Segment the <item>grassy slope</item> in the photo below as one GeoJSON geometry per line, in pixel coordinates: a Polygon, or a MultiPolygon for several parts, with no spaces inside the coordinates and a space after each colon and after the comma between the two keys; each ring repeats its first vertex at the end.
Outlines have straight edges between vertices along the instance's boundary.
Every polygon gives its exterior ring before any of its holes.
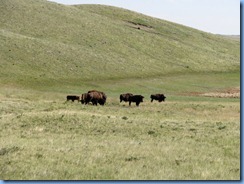
{"type": "Polygon", "coordinates": [[[55,83],[62,86],[70,84],[77,84],[93,80],[100,79],[143,78],[158,77],[174,73],[210,72],[215,71],[239,71],[240,61],[240,41],[227,39],[220,36],[210,34],[169,22],[149,17],[136,13],[122,9],[98,5],[66,6],[44,1],[20,0],[3,0],[0,6],[1,17],[0,22],[1,65],[0,67],[1,83],[15,84],[20,84],[28,87],[49,86],[55,83]]]}

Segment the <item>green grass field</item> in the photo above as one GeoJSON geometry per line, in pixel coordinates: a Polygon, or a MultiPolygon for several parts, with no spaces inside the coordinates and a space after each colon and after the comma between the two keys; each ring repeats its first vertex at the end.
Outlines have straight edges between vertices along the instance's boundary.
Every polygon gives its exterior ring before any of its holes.
{"type": "MultiPolygon", "coordinates": [[[[108,94],[108,99],[105,106],[82,105],[76,102],[65,102],[66,93],[59,91],[30,90],[11,87],[1,88],[0,104],[1,110],[0,121],[1,130],[0,149],[1,179],[21,180],[36,179],[54,180],[58,179],[65,180],[164,180],[240,180],[240,98],[219,98],[183,95],[189,91],[200,87],[190,87],[179,90],[177,83],[177,92],[170,94],[171,90],[168,91],[166,101],[162,103],[155,102],[151,103],[148,95],[149,89],[138,84],[132,91],[144,91],[145,100],[138,108],[133,103],[130,108],[128,103],[119,103],[119,96],[120,86],[118,83],[108,94]]],[[[216,83],[214,79],[223,78],[221,74],[209,81],[208,90],[216,83]]],[[[238,75],[232,79],[233,84],[238,85],[238,75]]],[[[113,85],[109,83],[103,85],[108,90],[113,85]]],[[[151,81],[145,80],[144,85],[151,81]]],[[[181,78],[180,82],[186,82],[181,78]]],[[[126,91],[131,87],[127,86],[126,91]]]]}
{"type": "Polygon", "coordinates": [[[0,150],[0,179],[5,180],[240,180],[240,42],[239,38],[211,34],[166,21],[153,18],[119,8],[97,5],[66,6],[42,0],[3,0],[0,4],[0,150]],[[66,102],[66,95],[71,94],[79,95],[93,89],[105,92],[108,97],[105,106],[83,105],[77,102],[66,102]],[[129,92],[145,96],[144,102],[137,108],[135,104],[119,103],[119,94],[129,92]],[[167,98],[165,102],[149,102],[152,93],[164,93],[167,98]]]}

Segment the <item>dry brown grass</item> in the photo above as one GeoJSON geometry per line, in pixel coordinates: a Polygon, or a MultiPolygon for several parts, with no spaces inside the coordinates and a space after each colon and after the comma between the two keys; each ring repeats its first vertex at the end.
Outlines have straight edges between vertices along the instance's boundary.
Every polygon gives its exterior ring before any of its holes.
{"type": "Polygon", "coordinates": [[[193,92],[183,93],[180,95],[189,96],[200,96],[207,97],[224,98],[240,98],[240,87],[234,87],[230,88],[222,89],[218,90],[214,90],[209,92],[193,92]]]}
{"type": "Polygon", "coordinates": [[[237,88],[229,88],[227,89],[214,92],[212,92],[200,94],[202,96],[211,97],[226,98],[240,98],[240,87],[235,87],[237,88]]]}

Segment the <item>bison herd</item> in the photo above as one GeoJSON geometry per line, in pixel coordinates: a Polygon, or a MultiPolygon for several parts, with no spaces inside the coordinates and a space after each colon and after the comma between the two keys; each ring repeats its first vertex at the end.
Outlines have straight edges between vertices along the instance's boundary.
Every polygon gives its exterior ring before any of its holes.
{"type": "MultiPolygon", "coordinates": [[[[76,99],[79,103],[80,102],[83,104],[87,104],[91,103],[94,105],[101,104],[99,105],[104,105],[106,102],[107,97],[105,93],[100,91],[95,90],[91,90],[86,93],[84,93],[80,96],[74,95],[68,95],[67,97],[67,101],[71,100],[73,103],[76,99]]],[[[139,106],[140,103],[144,101],[143,100],[144,96],[140,95],[134,95],[131,93],[120,94],[120,102],[124,101],[125,102],[129,102],[129,106],[130,106],[132,102],[136,103],[136,106],[139,106]]],[[[165,101],[165,97],[166,98],[164,94],[153,94],[149,97],[151,98],[151,102],[153,102],[153,100],[157,100],[159,102],[165,101]]]]}

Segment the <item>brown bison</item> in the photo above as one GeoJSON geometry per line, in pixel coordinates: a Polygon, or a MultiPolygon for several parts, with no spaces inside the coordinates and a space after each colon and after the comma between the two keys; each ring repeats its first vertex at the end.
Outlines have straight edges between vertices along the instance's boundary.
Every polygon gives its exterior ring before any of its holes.
{"type": "Polygon", "coordinates": [[[102,92],[95,90],[90,90],[92,91],[88,91],[88,95],[87,100],[88,102],[92,102],[93,105],[97,105],[98,102],[100,105],[104,105],[106,102],[107,97],[104,92],[102,92]]]}
{"type": "Polygon", "coordinates": [[[66,96],[67,101],[72,100],[73,103],[76,99],[79,103],[80,97],[79,96],[73,95],[67,95],[67,98],[66,96]]]}
{"type": "Polygon", "coordinates": [[[88,93],[83,93],[81,96],[80,100],[83,105],[84,103],[87,104],[89,103],[89,100],[88,93]]]}
{"type": "Polygon", "coordinates": [[[121,94],[120,97],[120,102],[125,101],[123,102],[128,102],[129,101],[129,97],[134,95],[130,93],[125,93],[127,94],[121,94]]]}
{"type": "Polygon", "coordinates": [[[151,102],[153,102],[153,100],[157,100],[159,102],[165,101],[166,96],[165,98],[164,94],[153,94],[149,97],[151,98],[151,102]]]}
{"type": "Polygon", "coordinates": [[[138,105],[139,107],[140,102],[144,102],[143,101],[144,96],[140,95],[133,95],[129,97],[129,105],[131,105],[131,102],[135,102],[137,107],[138,105]]]}

